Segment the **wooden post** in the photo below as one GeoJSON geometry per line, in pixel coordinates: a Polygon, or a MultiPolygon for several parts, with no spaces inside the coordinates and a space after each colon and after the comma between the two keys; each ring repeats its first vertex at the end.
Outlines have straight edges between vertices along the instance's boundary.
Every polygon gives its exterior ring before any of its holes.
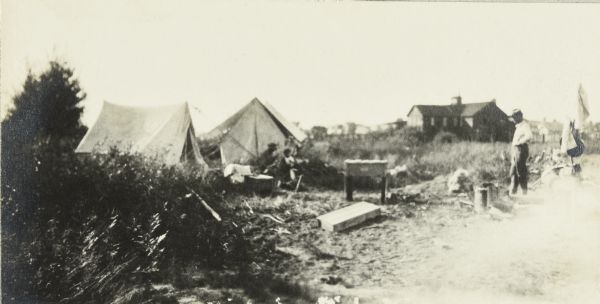
{"type": "Polygon", "coordinates": [[[353,181],[352,176],[346,175],[345,174],[344,183],[344,187],[346,194],[346,200],[348,201],[352,201],[353,199],[353,181]]]}
{"type": "Polygon", "coordinates": [[[382,178],[381,185],[381,203],[385,203],[386,194],[387,182],[387,178],[385,174],[382,178]]]}

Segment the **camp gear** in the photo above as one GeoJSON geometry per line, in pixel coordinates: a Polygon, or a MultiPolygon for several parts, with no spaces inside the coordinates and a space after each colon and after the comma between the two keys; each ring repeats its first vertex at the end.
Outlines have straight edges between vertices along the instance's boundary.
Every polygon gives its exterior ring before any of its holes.
{"type": "Polygon", "coordinates": [[[477,187],[474,192],[474,206],[477,208],[484,208],[488,207],[488,188],[484,187],[477,187]]]}

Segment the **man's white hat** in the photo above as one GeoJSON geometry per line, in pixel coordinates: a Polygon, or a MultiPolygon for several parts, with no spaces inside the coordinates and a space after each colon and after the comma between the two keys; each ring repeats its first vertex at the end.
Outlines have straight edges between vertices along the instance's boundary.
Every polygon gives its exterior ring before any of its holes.
{"type": "Polygon", "coordinates": [[[518,108],[516,108],[512,110],[512,114],[509,116],[513,117],[517,115],[523,115],[522,111],[518,108]]]}

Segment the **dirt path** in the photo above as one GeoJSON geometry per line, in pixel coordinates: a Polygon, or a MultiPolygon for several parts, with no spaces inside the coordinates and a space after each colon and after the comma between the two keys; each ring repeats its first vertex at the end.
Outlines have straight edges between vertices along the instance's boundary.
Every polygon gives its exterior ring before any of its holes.
{"type": "Polygon", "coordinates": [[[538,189],[522,200],[511,219],[491,220],[489,213],[467,218],[458,217],[451,221],[433,217],[423,222],[413,221],[418,226],[427,230],[421,238],[401,237],[411,233],[413,227],[401,221],[386,220],[375,229],[360,229],[330,240],[331,246],[341,248],[353,239],[373,240],[369,243],[357,244],[346,251],[353,259],[336,262],[337,273],[346,278],[354,288],[323,285],[323,292],[332,295],[358,296],[363,303],[600,303],[600,174],[600,156],[588,157],[585,164],[586,182],[581,185],[567,178],[555,181],[551,187],[538,189]]]}

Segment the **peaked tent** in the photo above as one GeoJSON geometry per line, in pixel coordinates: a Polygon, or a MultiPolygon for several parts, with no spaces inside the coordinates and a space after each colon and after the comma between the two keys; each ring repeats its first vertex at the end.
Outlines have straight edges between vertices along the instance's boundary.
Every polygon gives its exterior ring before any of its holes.
{"type": "Polygon", "coordinates": [[[107,153],[113,147],[120,151],[132,153],[140,153],[145,156],[152,157],[166,164],[171,165],[181,163],[187,163],[196,164],[206,168],[207,166],[200,152],[195,136],[189,109],[187,103],[170,106],[154,107],[130,107],[104,102],[101,112],[95,123],[88,131],[76,149],[76,153],[107,153]]]}
{"type": "Polygon", "coordinates": [[[280,147],[285,145],[287,139],[291,137],[297,142],[301,142],[306,138],[306,134],[295,125],[288,121],[270,105],[255,98],[252,101],[207,134],[206,138],[219,138],[220,144],[221,159],[223,164],[234,163],[244,164],[257,157],[266,150],[269,143],[277,143],[280,147]]]}

